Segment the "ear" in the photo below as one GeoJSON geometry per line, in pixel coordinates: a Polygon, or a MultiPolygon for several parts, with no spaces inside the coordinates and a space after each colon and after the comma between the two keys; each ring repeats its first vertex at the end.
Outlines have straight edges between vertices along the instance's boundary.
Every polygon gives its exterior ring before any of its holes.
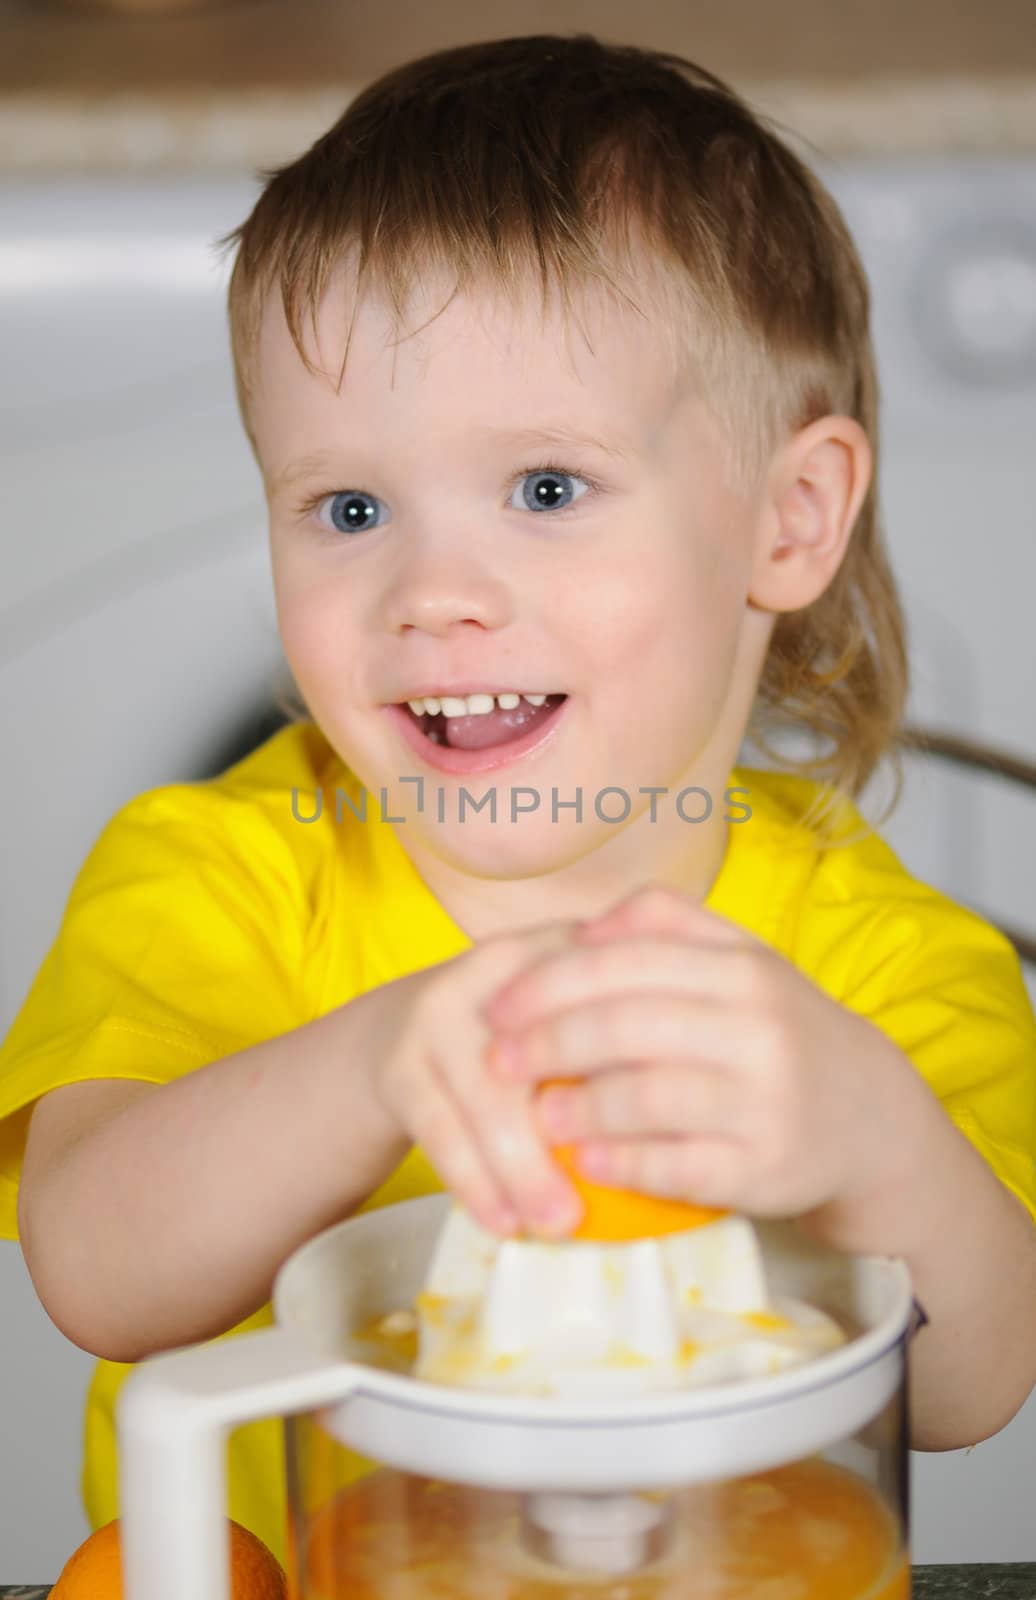
{"type": "Polygon", "coordinates": [[[762,609],[777,612],[793,611],[807,606],[828,587],[843,558],[871,479],[874,458],[866,432],[854,418],[829,414],[795,433],[776,451],[770,465],[760,509],[756,556],[748,599],[762,609]]]}

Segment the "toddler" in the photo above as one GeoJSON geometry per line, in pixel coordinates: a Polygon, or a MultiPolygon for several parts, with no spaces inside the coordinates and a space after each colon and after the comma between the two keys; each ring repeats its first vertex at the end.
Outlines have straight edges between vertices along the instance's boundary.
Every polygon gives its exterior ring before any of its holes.
{"type": "MultiPolygon", "coordinates": [[[[157,1351],[269,1324],[273,1276],[300,1243],[350,1214],[445,1187],[498,1233],[565,1235],[581,1201],[550,1149],[571,1143],[587,1179],[761,1216],[792,1216],[808,1235],[842,1250],[904,1257],[929,1320],[910,1346],[910,1443],[934,1451],[982,1441],[1014,1417],[1036,1380],[1036,1023],[1012,945],[987,922],[910,875],[855,805],[900,728],[907,690],[904,626],[880,531],[876,492],[877,400],[865,276],[837,206],[795,154],[724,83],[683,59],[578,35],[481,42],[411,61],[366,88],[314,148],[266,179],[237,245],[228,304],[240,411],[265,485],[279,633],[302,703],[261,747],[214,780],[157,787],[126,804],[103,829],[74,884],[62,925],[0,1052],[0,1217],[56,1326],[99,1359],[88,1395],[82,1492],[92,1527],[118,1515],[114,1404],[131,1364],[157,1351]],[[742,764],[742,744],[784,727],[816,750],[782,770],[742,764]]],[[[231,1433],[228,1511],[285,1558],[282,1428],[268,1419],[231,1433]]]]}

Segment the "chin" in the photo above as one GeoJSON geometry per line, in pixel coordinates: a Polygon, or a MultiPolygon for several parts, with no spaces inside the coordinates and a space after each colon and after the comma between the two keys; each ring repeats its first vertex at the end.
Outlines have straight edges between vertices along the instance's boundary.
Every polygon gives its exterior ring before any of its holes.
{"type": "Polygon", "coordinates": [[[408,828],[409,836],[418,839],[441,860],[457,872],[487,880],[512,881],[542,877],[559,872],[587,853],[587,841],[575,834],[567,838],[563,828],[536,818],[519,819],[518,823],[500,822],[496,826],[486,819],[483,826],[476,828],[473,816],[459,824],[455,817],[446,824],[408,828]]]}

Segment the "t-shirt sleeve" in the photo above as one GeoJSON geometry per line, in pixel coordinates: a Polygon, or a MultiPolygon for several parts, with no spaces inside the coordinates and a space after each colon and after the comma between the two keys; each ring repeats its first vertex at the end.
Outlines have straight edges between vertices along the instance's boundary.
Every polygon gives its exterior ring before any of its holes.
{"type": "Polygon", "coordinates": [[[17,1193],[31,1108],[40,1095],[63,1084],[94,1078],[132,1078],[160,1084],[309,1021],[302,993],[307,918],[305,889],[286,841],[255,804],[200,785],[178,783],[131,799],[105,826],[78,873],[58,932],[0,1049],[0,1238],[17,1239],[17,1193]]]}
{"type": "Polygon", "coordinates": [[[922,890],[915,901],[885,909],[861,940],[841,999],[875,1024],[902,1049],[922,1075],[956,1125],[1036,1220],[1036,1019],[1015,948],[1001,932],[982,917],[933,890],[922,890]]]}

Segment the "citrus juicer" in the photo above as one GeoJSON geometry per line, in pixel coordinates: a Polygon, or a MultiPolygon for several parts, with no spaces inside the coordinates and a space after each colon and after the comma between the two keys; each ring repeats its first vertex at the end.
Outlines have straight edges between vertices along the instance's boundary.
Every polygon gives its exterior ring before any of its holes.
{"type": "MultiPolygon", "coordinates": [[[[463,1229],[449,1195],[438,1194],[361,1214],[327,1229],[292,1253],[273,1286],[274,1327],[157,1355],[138,1363],[121,1390],[116,1412],[124,1585],[127,1600],[229,1600],[225,1463],[228,1431],[257,1418],[283,1416],[286,1470],[285,1559],[293,1600],[822,1600],[904,1600],[909,1594],[904,1357],[916,1314],[903,1262],[838,1254],[807,1240],[788,1221],[755,1223],[770,1304],[811,1306],[839,1325],[844,1340],[783,1369],[630,1390],[621,1361],[588,1392],[565,1382],[558,1392],[524,1392],[422,1378],[414,1312],[463,1229]]],[[[566,1261],[601,1242],[577,1240],[549,1247],[566,1261]]],[[[703,1240],[723,1217],[697,1229],[703,1240]]]]}
{"type": "Polygon", "coordinates": [[[758,1237],[750,1221],[721,1208],[709,1208],[594,1183],[579,1171],[573,1146],[556,1146],[552,1153],[580,1195],[584,1211],[577,1227],[564,1240],[503,1239],[480,1227],[461,1204],[452,1206],[413,1311],[396,1314],[386,1333],[417,1333],[416,1376],[427,1381],[506,1391],[575,1396],[647,1392],[777,1373],[845,1342],[839,1323],[821,1310],[793,1299],[771,1304],[758,1237]]]}
{"type": "MultiPolygon", "coordinates": [[[[508,1392],[578,1396],[634,1394],[776,1373],[844,1343],[846,1335],[832,1316],[796,1300],[770,1304],[758,1238],[750,1222],[724,1208],[707,1208],[596,1184],[581,1175],[573,1147],[555,1147],[554,1155],[581,1196],[584,1214],[568,1238],[558,1241],[504,1240],[482,1228],[459,1203],[450,1207],[414,1310],[391,1313],[379,1330],[389,1337],[417,1336],[415,1375],[425,1381],[508,1392]]],[[[672,1503],[633,1492],[586,1496],[539,1491],[525,1502],[525,1523],[535,1549],[564,1566],[581,1565],[617,1573],[634,1572],[663,1547],[672,1503]]]]}

